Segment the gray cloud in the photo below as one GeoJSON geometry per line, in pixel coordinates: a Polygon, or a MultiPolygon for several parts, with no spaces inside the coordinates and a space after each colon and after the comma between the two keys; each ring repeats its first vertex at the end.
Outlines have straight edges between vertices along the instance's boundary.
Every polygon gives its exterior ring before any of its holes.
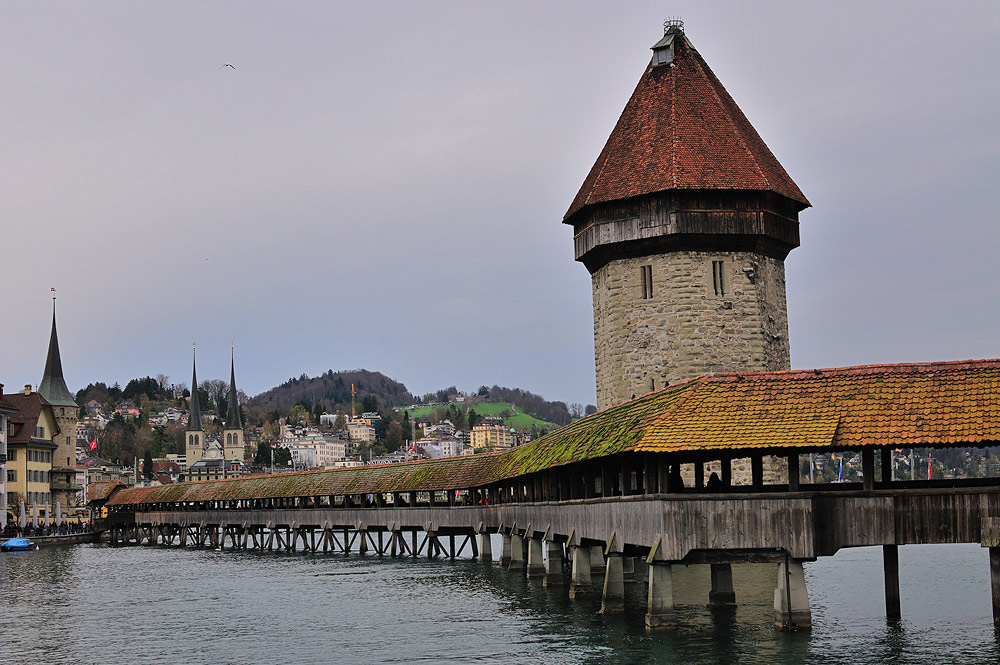
{"type": "Polygon", "coordinates": [[[238,340],[238,380],[252,394],[300,373],[361,366],[385,372],[421,392],[455,383],[466,389],[488,382],[522,386],[556,399],[594,401],[589,277],[572,259],[570,231],[560,220],[637,81],[666,11],[684,15],[689,35],[815,207],[802,215],[802,246],[787,259],[793,365],[800,367],[998,356],[996,250],[1000,243],[993,193],[1000,164],[998,57],[1000,15],[994,3],[886,4],[744,3],[556,3],[380,3],[376,6],[323,3],[224,3],[7,5],[0,33],[1,134],[7,324],[0,329],[0,379],[11,385],[38,381],[45,358],[48,286],[58,286],[64,364],[70,386],[160,372],[188,381],[188,344],[198,339],[204,376],[225,376],[229,338],[238,340]]]}

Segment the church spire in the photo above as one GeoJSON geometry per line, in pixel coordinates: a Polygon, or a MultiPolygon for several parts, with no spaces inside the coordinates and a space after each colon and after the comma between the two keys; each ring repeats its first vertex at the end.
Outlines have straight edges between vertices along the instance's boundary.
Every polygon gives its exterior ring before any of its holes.
{"type": "Polygon", "coordinates": [[[60,406],[76,408],[78,406],[67,387],[63,374],[57,336],[55,304],[55,292],[52,288],[53,296],[52,324],[48,352],[42,379],[39,385],[38,391],[44,399],[54,406],[60,406]]]}
{"type": "Polygon", "coordinates": [[[196,347],[193,350],[193,365],[192,378],[191,399],[187,431],[200,431],[204,428],[202,426],[200,404],[196,371],[196,347]]]}
{"type": "Polygon", "coordinates": [[[235,369],[234,348],[233,346],[231,364],[231,377],[228,400],[228,407],[225,425],[227,430],[242,429],[237,390],[235,380],[235,369]]]}

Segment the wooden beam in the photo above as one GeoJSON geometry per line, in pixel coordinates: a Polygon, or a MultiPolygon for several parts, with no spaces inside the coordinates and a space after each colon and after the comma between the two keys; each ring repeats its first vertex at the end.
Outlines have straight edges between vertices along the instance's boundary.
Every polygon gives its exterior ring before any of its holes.
{"type": "Polygon", "coordinates": [[[890,621],[899,621],[901,617],[901,611],[899,583],[898,545],[883,545],[883,552],[884,584],[885,590],[886,618],[890,621]]]}
{"type": "Polygon", "coordinates": [[[872,491],[874,488],[874,452],[873,448],[869,446],[862,449],[862,461],[863,487],[864,491],[872,491]]]}
{"type": "Polygon", "coordinates": [[[892,452],[892,446],[883,446],[881,449],[881,480],[884,487],[890,487],[893,479],[892,452]]]}

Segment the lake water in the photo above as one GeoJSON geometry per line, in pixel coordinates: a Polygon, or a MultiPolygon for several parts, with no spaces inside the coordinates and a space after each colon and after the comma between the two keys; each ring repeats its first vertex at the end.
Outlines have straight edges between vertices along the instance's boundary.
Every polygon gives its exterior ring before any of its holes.
{"type": "Polygon", "coordinates": [[[647,663],[667,664],[800,663],[928,663],[933,665],[1000,662],[1000,651],[992,623],[987,551],[977,546],[911,546],[899,548],[903,622],[892,628],[885,623],[880,548],[852,549],[805,566],[814,626],[812,633],[778,634],[771,628],[774,566],[734,566],[734,584],[740,606],[734,612],[714,613],[706,608],[708,567],[674,569],[678,627],[648,634],[643,625],[643,585],[629,584],[626,614],[608,619],[597,614],[599,597],[570,603],[564,588],[543,588],[540,582],[469,560],[390,559],[375,556],[256,553],[152,547],[77,546],[49,547],[34,553],[0,555],[0,654],[4,663],[46,664],[115,663],[269,664],[330,663],[647,663]]]}

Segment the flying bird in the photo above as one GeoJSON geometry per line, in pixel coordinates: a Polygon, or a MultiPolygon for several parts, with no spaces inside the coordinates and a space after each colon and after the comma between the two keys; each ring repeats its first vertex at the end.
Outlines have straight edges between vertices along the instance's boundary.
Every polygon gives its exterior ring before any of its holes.
{"type": "Polygon", "coordinates": [[[234,65],[227,63],[226,63],[219,68],[222,68],[228,67],[234,69],[236,69],[234,65]]]}

